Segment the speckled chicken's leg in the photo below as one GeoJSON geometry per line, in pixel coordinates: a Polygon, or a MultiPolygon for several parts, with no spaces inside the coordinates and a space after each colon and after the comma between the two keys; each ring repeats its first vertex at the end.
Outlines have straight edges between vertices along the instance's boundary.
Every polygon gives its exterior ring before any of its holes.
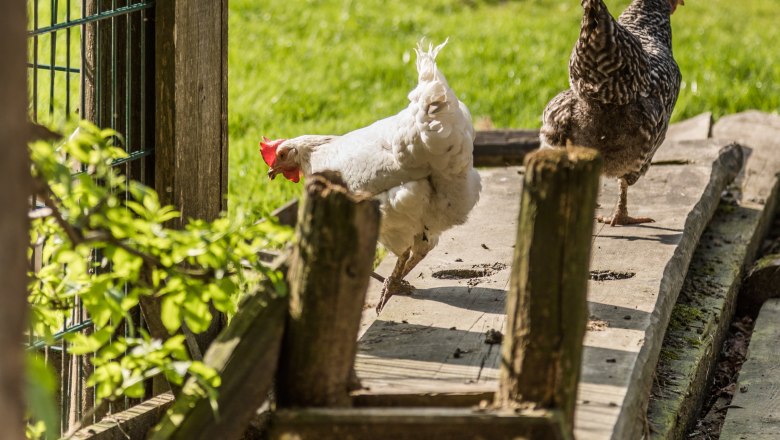
{"type": "Polygon", "coordinates": [[[602,223],[608,223],[612,226],[621,225],[627,225],[654,222],[653,218],[643,217],[631,217],[628,215],[627,204],[627,197],[628,183],[625,178],[619,178],[620,194],[618,202],[612,217],[604,217],[600,216],[596,219],[602,223]]]}
{"type": "Polygon", "coordinates": [[[396,264],[391,274],[385,279],[379,301],[376,307],[377,314],[379,314],[386,303],[395,293],[405,293],[410,291],[412,287],[409,283],[403,280],[403,278],[407,273],[405,269],[412,253],[410,249],[398,257],[396,264]]]}

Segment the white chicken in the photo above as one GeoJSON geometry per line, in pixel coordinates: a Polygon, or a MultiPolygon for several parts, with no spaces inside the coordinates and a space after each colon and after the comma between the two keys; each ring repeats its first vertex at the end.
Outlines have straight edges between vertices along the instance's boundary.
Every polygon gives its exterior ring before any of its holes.
{"type": "Polygon", "coordinates": [[[435,247],[441,234],[448,229],[465,222],[469,213],[478,201],[481,188],[480,176],[473,166],[473,142],[475,134],[467,107],[459,101],[435,61],[440,50],[446,45],[447,41],[435,47],[429,45],[427,50],[419,43],[417,47],[418,86],[408,94],[409,105],[397,114],[341,136],[305,135],[291,139],[265,140],[261,143],[261,153],[269,168],[268,174],[271,179],[280,174],[296,183],[300,176],[328,170],[339,171],[350,190],[368,192],[380,200],[382,217],[379,241],[398,258],[392,274],[385,279],[382,295],[377,307],[378,313],[393,294],[410,292],[411,286],[402,279],[435,247]]]}

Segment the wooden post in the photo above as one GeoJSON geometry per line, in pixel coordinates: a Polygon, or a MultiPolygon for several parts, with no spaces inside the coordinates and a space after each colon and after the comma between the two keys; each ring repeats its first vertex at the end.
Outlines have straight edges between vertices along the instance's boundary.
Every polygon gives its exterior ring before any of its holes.
{"type": "Polygon", "coordinates": [[[377,202],[359,195],[350,194],[341,180],[335,173],[313,175],[308,179],[305,197],[300,209],[297,230],[297,242],[292,253],[288,275],[290,290],[290,314],[280,364],[276,395],[279,406],[349,406],[351,402],[348,392],[357,348],[357,336],[376,245],[380,213],[377,202]]]}
{"type": "MultiPolygon", "coordinates": [[[[209,1],[167,0],[156,2],[155,11],[156,119],[155,154],[155,185],[163,204],[173,204],[183,215],[176,224],[181,225],[189,218],[212,220],[226,209],[227,173],[227,0],[209,1]]],[[[213,321],[209,329],[197,337],[200,350],[203,353],[226,323],[226,317],[212,308],[213,321]]]]}
{"type": "Polygon", "coordinates": [[[0,55],[3,61],[0,71],[0,94],[3,98],[3,110],[0,114],[0,134],[3,140],[3,157],[0,161],[0,204],[0,244],[0,340],[0,416],[0,424],[4,438],[24,438],[25,399],[23,394],[24,368],[23,334],[26,324],[27,296],[26,292],[28,261],[26,254],[29,243],[28,211],[31,188],[27,142],[30,126],[27,121],[26,47],[26,4],[22,2],[12,2],[5,5],[0,18],[0,55]]]}
{"type": "Polygon", "coordinates": [[[575,400],[581,362],[583,338],[588,314],[586,300],[591,241],[601,162],[597,151],[578,147],[551,149],[533,153],[527,158],[516,247],[507,303],[507,335],[503,341],[501,373],[497,403],[502,406],[528,406],[536,408],[559,409],[563,412],[567,430],[572,433],[575,400]]]}
{"type": "Polygon", "coordinates": [[[284,328],[288,298],[277,294],[269,282],[264,282],[260,291],[248,296],[239,307],[239,311],[228,326],[210,346],[204,357],[204,362],[219,371],[222,381],[218,393],[216,411],[212,407],[206,392],[192,378],[187,382],[172,407],[150,435],[151,439],[239,439],[257,410],[268,397],[277,367],[284,328]]]}

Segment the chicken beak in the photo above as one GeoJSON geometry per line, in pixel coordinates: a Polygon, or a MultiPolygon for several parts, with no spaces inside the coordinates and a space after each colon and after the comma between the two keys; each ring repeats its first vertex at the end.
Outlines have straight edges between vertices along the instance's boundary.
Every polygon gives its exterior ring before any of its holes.
{"type": "Polygon", "coordinates": [[[279,171],[272,167],[269,169],[267,174],[270,180],[274,180],[279,171]]]}

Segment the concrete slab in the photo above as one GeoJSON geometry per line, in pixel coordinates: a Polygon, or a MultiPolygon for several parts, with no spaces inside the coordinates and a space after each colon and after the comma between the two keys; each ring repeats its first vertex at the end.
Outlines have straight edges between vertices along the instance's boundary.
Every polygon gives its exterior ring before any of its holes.
{"type": "Polygon", "coordinates": [[[750,144],[744,144],[748,153],[744,169],[729,190],[703,235],[694,255],[664,340],[648,414],[653,439],[683,439],[697,417],[708,382],[733,314],[736,299],[746,267],[754,259],[761,240],[766,234],[776,205],[780,167],[780,117],[768,118],[763,114],[729,116],[720,120],[714,130],[717,136],[746,143],[745,133],[761,133],[761,136],[751,135],[750,144]],[[776,118],[779,123],[773,128],[772,122],[776,118]]]}
{"type": "Polygon", "coordinates": [[[737,390],[728,411],[720,438],[724,440],[746,439],[751,440],[775,440],[780,438],[780,365],[777,353],[780,346],[780,299],[770,299],[763,306],[756,322],[748,350],[748,357],[742,367],[737,385],[737,390]]]}
{"type": "MultiPolygon", "coordinates": [[[[645,408],[663,335],[697,241],[718,203],[719,195],[739,168],[733,155],[719,156],[722,143],[707,141],[668,143],[655,156],[671,164],[651,167],[647,175],[629,190],[629,206],[633,215],[654,217],[658,223],[625,227],[596,226],[591,269],[634,274],[629,279],[589,282],[589,305],[593,324],[587,334],[576,420],[576,438],[637,438],[642,430],[645,408]]],[[[515,238],[521,176],[516,168],[483,170],[483,196],[468,223],[445,234],[438,246],[408,278],[418,289],[412,297],[392,297],[377,321],[366,311],[356,368],[364,384],[372,389],[423,392],[496,389],[499,345],[485,344],[485,331],[504,328],[504,301],[515,238]],[[455,269],[475,270],[486,267],[496,267],[475,285],[473,281],[434,278],[433,273],[455,269]]],[[[611,210],[617,196],[617,182],[603,181],[600,199],[605,215],[611,210]]],[[[376,304],[378,283],[370,288],[367,310],[376,304]]],[[[389,258],[377,270],[388,274],[395,259],[389,258]]]]}

